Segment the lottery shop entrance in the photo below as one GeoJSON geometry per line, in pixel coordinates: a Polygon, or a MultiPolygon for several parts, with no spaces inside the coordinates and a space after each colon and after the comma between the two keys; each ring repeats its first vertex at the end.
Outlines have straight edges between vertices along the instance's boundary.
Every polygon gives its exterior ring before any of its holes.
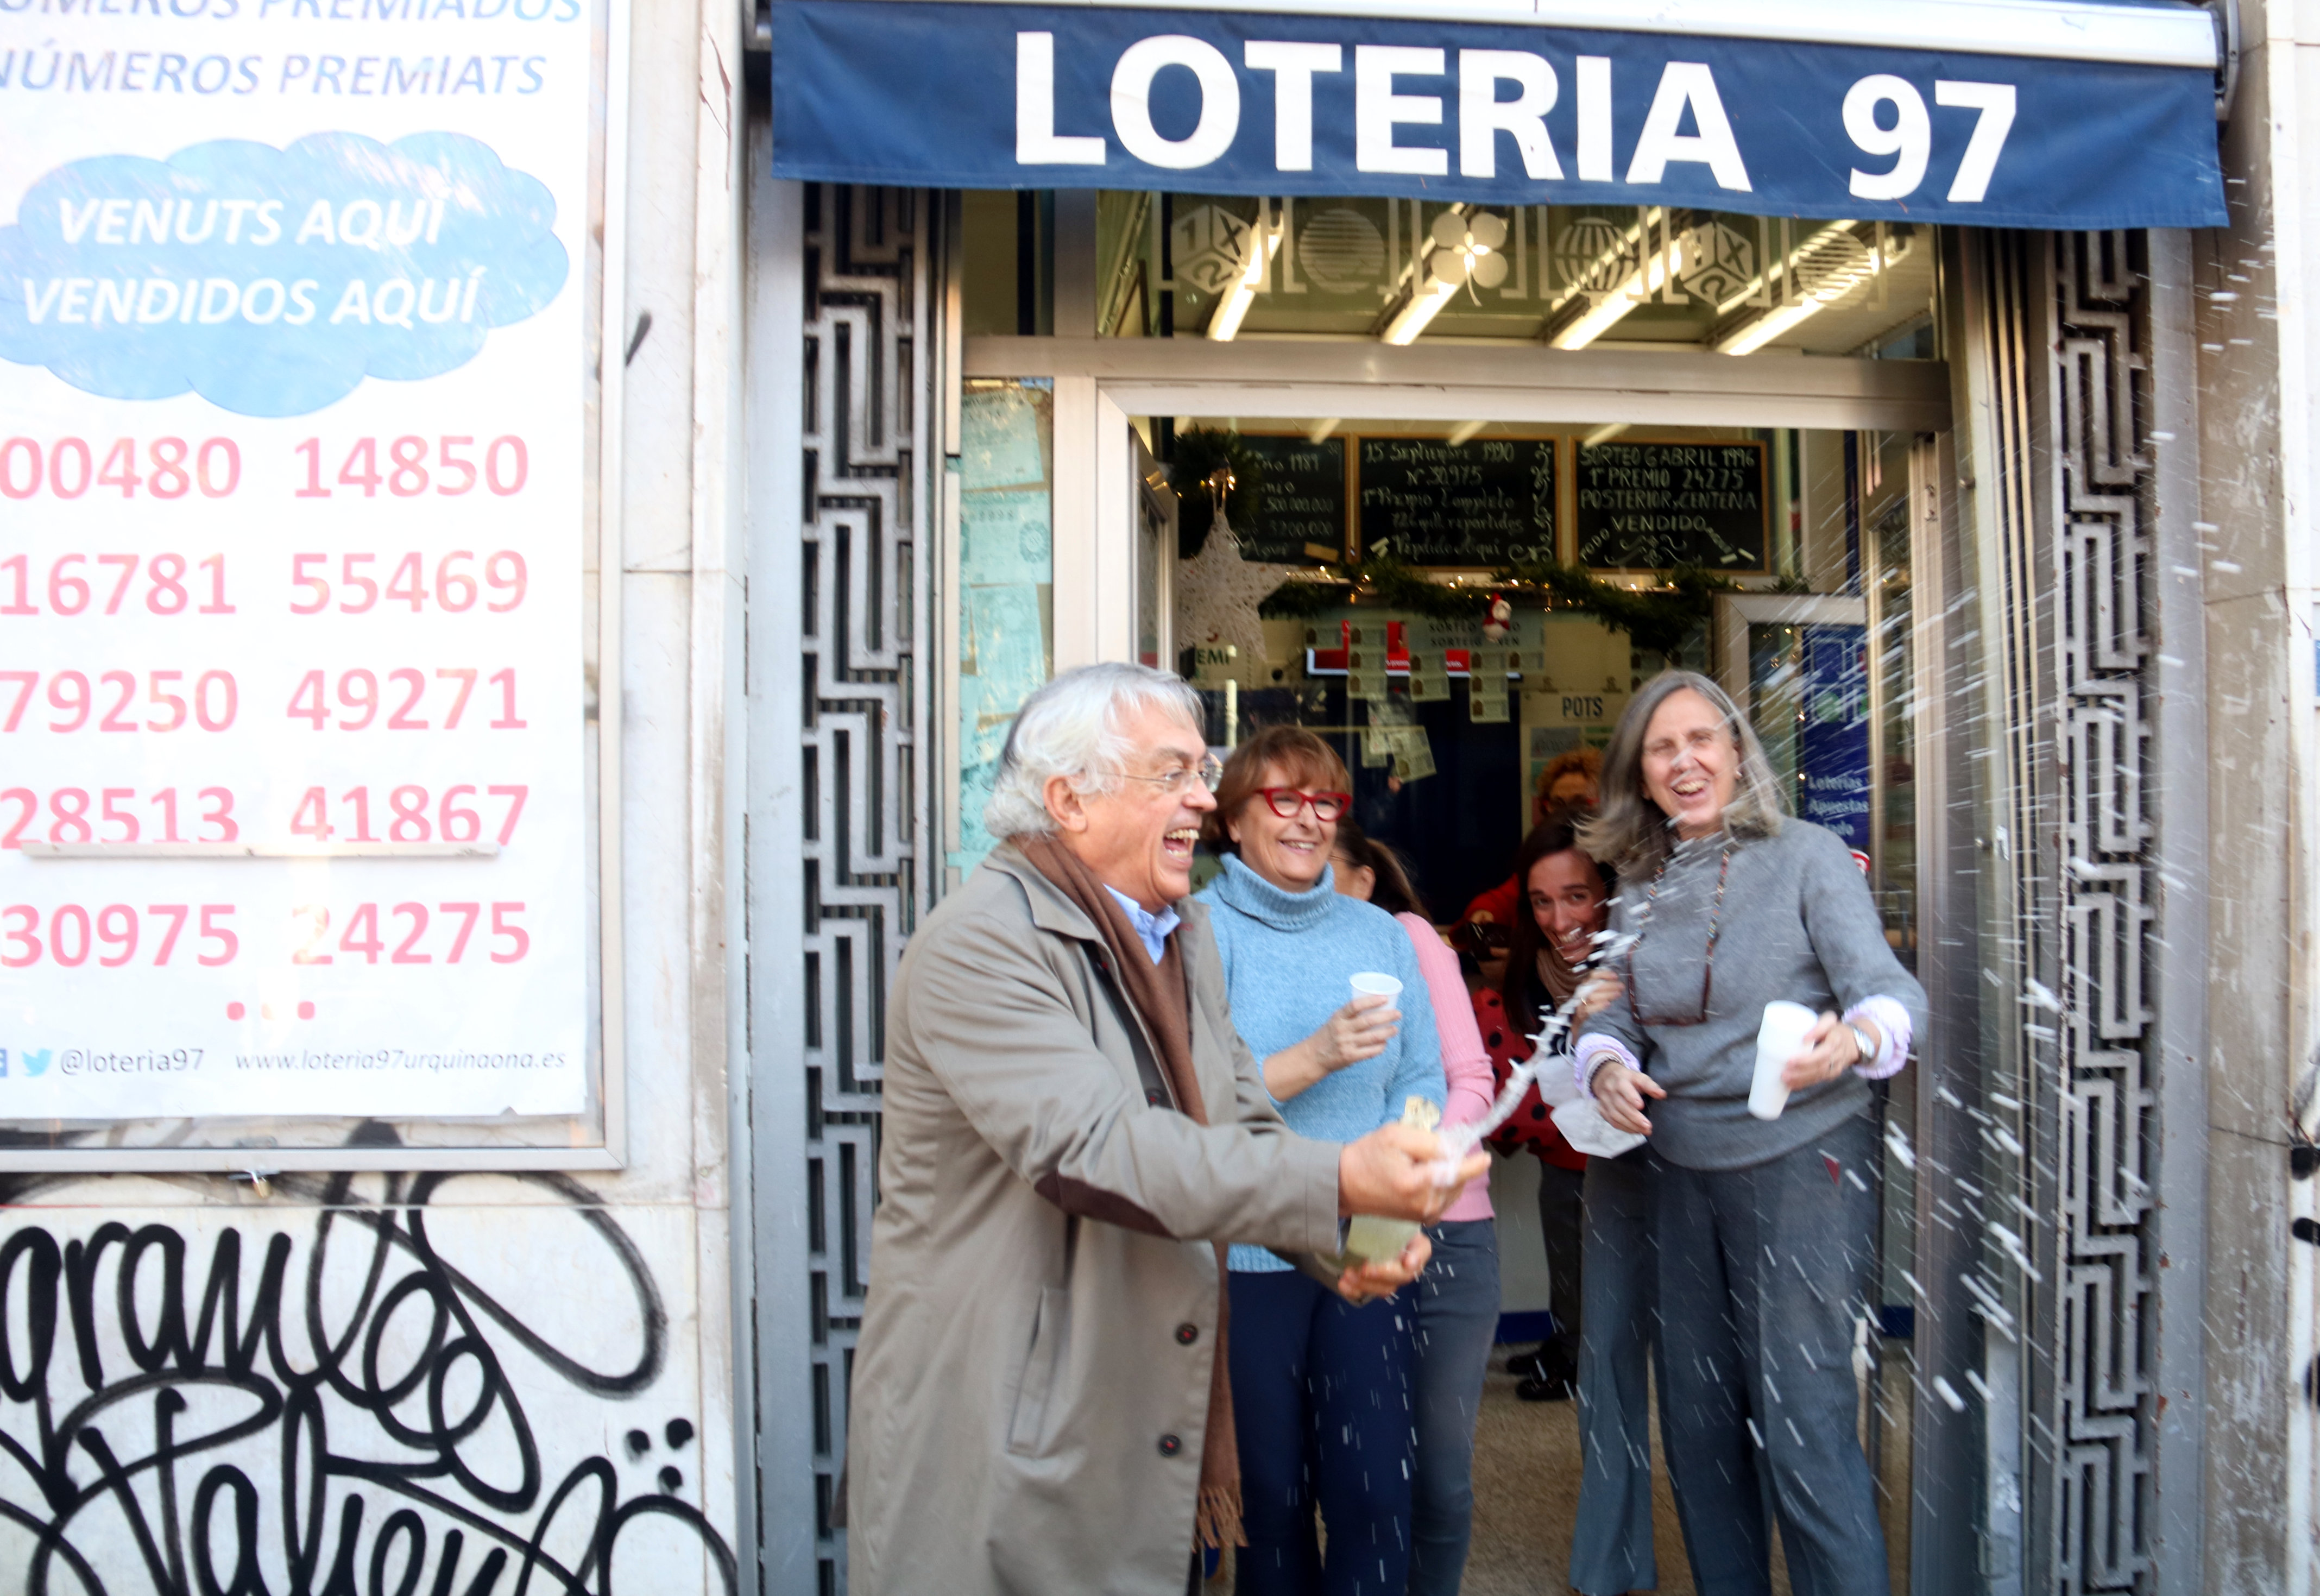
{"type": "MultiPolygon", "coordinates": [[[[1295,723],[1330,739],[1353,774],[1355,818],[1407,860],[1427,913],[1478,990],[1502,972],[1505,924],[1483,908],[1548,796],[1581,789],[1630,694],[1669,665],[1709,672],[1750,712],[1797,812],[1836,830],[1860,857],[1897,955],[1914,969],[1919,943],[1917,571],[1944,538],[1939,477],[1951,421],[1932,231],[1687,213],[1483,210],[1362,200],[1300,202],[1109,194],[962,195],[964,357],[957,559],[958,758],[953,866],[980,857],[980,791],[1019,689],[1082,659],[1126,657],[1173,667],[1198,689],[1220,753],[1267,724],[1295,723]]],[[[1477,1437],[1473,1548],[1465,1589],[1527,1591],[1566,1567],[1581,1469],[1574,1403],[1520,1401],[1509,1361],[1537,1346],[1554,1311],[1536,1159],[1523,1152],[1493,1160],[1502,1314],[1477,1437]]],[[[1897,1156],[1885,1167],[1877,1289],[1859,1328],[1859,1437],[1878,1477],[1896,1589],[1909,1589],[1921,1382],[1912,1382],[1918,1197],[1914,1169],[1897,1156]]],[[[1691,1588],[1661,1460],[1655,1543],[1662,1590],[1691,1588]]],[[[1913,1144],[1918,1081],[1906,1076],[1879,1104],[1896,1146],[1913,1144]]]]}
{"type": "MultiPolygon", "coordinates": [[[[2152,374],[2161,234],[2016,236],[1660,212],[1600,213],[1064,192],[957,195],[962,362],[945,687],[956,713],[944,797],[947,883],[980,861],[982,796],[1015,704],[1050,671],[1103,657],[1171,663],[1201,689],[1220,748],[1269,718],[1312,726],[1346,752],[1364,819],[1411,856],[1436,923],[1454,933],[1474,893],[1500,882],[1553,759],[1599,742],[1639,681],[1672,659],[1714,672],[1749,709],[1803,811],[1844,835],[1860,854],[1893,948],[1929,990],[1929,1029],[1885,1094],[1879,1295],[1862,1319],[1860,1438],[1874,1463],[1898,1588],[1980,1589],[1990,1566],[2032,1564],[2125,1510],[2077,1474],[2065,1499],[2039,1426],[2065,1421],[2125,1470],[2141,1442],[2105,1417],[2134,1396],[2062,1379],[2060,1248],[2070,1221],[2039,1152],[2064,1128],[2036,1053],[2058,1037],[2069,884],[2048,840],[2096,799],[2057,791],[2050,648],[2085,648],[2071,617],[2146,612],[2098,590],[2145,524],[2187,542],[2143,498],[2155,477],[2080,506],[2066,561],[2042,492],[2062,493],[2180,395],[2152,374]],[[1740,473],[1763,530],[1741,537],[1733,499],[1690,522],[1654,523],[1699,469],[1740,473]],[[1264,513],[1225,506],[1229,558],[1205,485],[1220,462],[1273,484],[1264,513]],[[2086,437],[2068,455],[2036,452],[2041,416],[2086,437]],[[1604,521],[1618,508],[1647,517],[1627,547],[1604,521]],[[1704,270],[1715,259],[1753,264],[1745,284],[1704,270]],[[1503,636],[1483,633],[1493,595],[1509,603],[1503,636]]],[[[1476,1555],[1552,1569],[1569,1530],[1575,1450],[1528,1455],[1563,1410],[1518,1409],[1500,1375],[1479,1465],[1476,1555]]],[[[1509,1334],[1536,1333],[1550,1301],[1521,1159],[1494,1176],[1509,1334]]],[[[2124,647],[2087,659],[2090,722],[2143,692],[2124,647]]],[[[2103,1323],[2125,1346],[2164,1275],[2126,1275],[2103,1323]]],[[[1670,1588],[1685,1576],[1672,1529],[1658,1549],[1670,1588]]]]}
{"type": "MultiPolygon", "coordinates": [[[[1507,929],[1485,902],[1507,880],[1522,836],[1554,800],[1584,793],[1629,694],[1669,665],[1713,674],[1751,713],[1795,812],[1837,831],[1861,858],[1897,955],[1914,967],[1918,937],[1912,533],[1912,507],[1930,504],[1937,438],[1897,431],[1603,422],[1432,422],[1412,417],[1251,416],[1219,394],[1214,409],[1131,419],[1141,536],[1174,543],[1137,568],[1169,571],[1169,591],[1139,600],[1141,632],[1166,609],[1164,657],[1199,688],[1219,750],[1271,724],[1299,724],[1330,739],[1353,774],[1355,818],[1403,857],[1432,920],[1477,989],[1498,984],[1507,929]],[[1178,494],[1173,528],[1145,490],[1157,475],[1178,494]]],[[[1519,1151],[1493,1159],[1502,1292],[1500,1338],[1477,1433],[1475,1539],[1467,1589],[1491,1591],[1565,1565],[1581,1467],[1575,1403],[1528,1401],[1517,1369],[1554,1310],[1537,1162],[1519,1151]]],[[[1896,1589],[1907,1589],[1909,1538],[1915,1172],[1896,1159],[1886,1171],[1879,1298],[1859,1345],[1860,1436],[1880,1480],[1896,1589]]],[[[1690,1588],[1661,1459],[1656,1535],[1662,1590],[1690,1588]]],[[[1886,1093],[1879,1111],[1904,1147],[1917,1129],[1912,1091],[1886,1093]]]]}
{"type": "MultiPolygon", "coordinates": [[[[1270,720],[1309,725],[1346,751],[1364,819],[1410,855],[1436,924],[1455,932],[1528,822],[1540,777],[1599,741],[1643,678],[1672,661],[1713,670],[1750,709],[1801,809],[1854,845],[1894,948],[1929,990],[1927,1030],[1887,1096],[1879,1289],[1862,1317],[1860,1441],[1874,1464],[1899,1584],[1917,1592],[2188,1584],[2201,1566],[2203,1219],[2205,989],[2157,950],[2204,943],[2203,791],[2145,771],[2195,768],[2205,730],[2198,576],[2213,544],[2189,476],[2197,386],[2192,234],[2225,215],[2207,123],[2231,99],[2229,41],[2194,7],[2118,6],[1997,40],[1978,6],[1917,6],[1908,23],[1974,61],[2018,48],[2041,68],[2003,85],[1944,56],[1819,87],[1804,69],[1810,50],[1901,47],[1877,8],[1784,23],[1768,90],[1690,132],[1672,86],[1741,72],[1742,34],[1620,33],[1620,50],[1674,49],[1645,123],[1597,113],[1655,74],[1602,56],[1544,11],[1501,37],[1420,6],[1365,7],[1352,58],[1233,9],[1173,14],[1162,37],[1117,6],[1048,7],[1016,36],[965,25],[890,71],[887,7],[775,7],[776,128],[763,305],[787,338],[766,366],[775,506],[805,472],[807,571],[872,577],[809,584],[808,680],[838,646],[891,698],[865,723],[853,678],[829,697],[830,753],[897,725],[925,779],[856,784],[805,833],[808,866],[875,792],[875,860],[903,859],[900,924],[961,883],[988,851],[982,803],[1015,711],[1055,671],[1122,657],[1175,667],[1201,691],[1219,748],[1270,720]],[[1461,75],[1518,59],[1566,85],[1553,124],[1461,86],[1456,136],[1394,130],[1392,81],[1459,30],[1461,75]],[[928,84],[1008,78],[1017,119],[894,137],[951,97],[928,84]],[[2080,58],[2153,69],[2057,115],[2080,58]],[[1246,511],[1207,486],[1219,471],[1270,485],[1246,511]]],[[[1574,1446],[1510,1465],[1552,1416],[1502,1401],[1484,1420],[1473,1591],[1554,1582],[1568,1526],[1574,1446]]],[[[788,1429],[823,1490],[836,1480],[861,1247],[847,1241],[811,1349],[820,1406],[788,1429]]],[[[1543,1308],[1518,1190],[1500,1192],[1510,1335],[1543,1308]]],[[[875,1125],[841,1029],[829,1107],[875,1125]]],[[[843,1580],[843,1535],[816,1527],[818,1567],[843,1580]]]]}

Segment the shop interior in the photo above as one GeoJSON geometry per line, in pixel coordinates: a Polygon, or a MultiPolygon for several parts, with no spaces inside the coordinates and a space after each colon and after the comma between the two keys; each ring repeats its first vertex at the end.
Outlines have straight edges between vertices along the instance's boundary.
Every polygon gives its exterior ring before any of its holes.
{"type": "MultiPolygon", "coordinates": [[[[1179,506],[1175,662],[1210,706],[1211,743],[1226,749],[1264,724],[1298,723],[1331,739],[1355,777],[1355,817],[1402,855],[1434,920],[1478,984],[1496,978],[1490,932],[1469,922],[1468,905],[1504,880],[1525,830],[1545,812],[1559,755],[1604,747],[1630,693],[1658,669],[1676,665],[1714,675],[1747,707],[1795,812],[1834,829],[1862,857],[1896,950],[1914,964],[1914,781],[1905,723],[1910,694],[1908,494],[1911,440],[1869,434],[1696,429],[1459,427],[1225,416],[1137,419],[1161,449],[1253,456],[1267,487],[1260,530],[1246,536],[1189,493],[1179,506]],[[1550,589],[1540,566],[1582,567],[1609,585],[1646,591],[1680,562],[1647,540],[1688,535],[1733,560],[1707,569],[1730,585],[1670,595],[1649,648],[1587,604],[1550,589]],[[1600,502],[1632,502],[1640,491],[1732,507],[1702,516],[1705,531],[1622,533],[1600,502]],[[1251,568],[1282,583],[1251,608],[1251,568]],[[1473,546],[1503,532],[1509,547],[1473,546]]],[[[1507,1400],[1517,1380],[1500,1369],[1477,1456],[1476,1590],[1493,1559],[1553,1558],[1577,1495],[1576,1425],[1507,1400]],[[1565,1483],[1562,1512],[1536,1497],[1542,1479],[1565,1483]]],[[[1517,1358],[1551,1305],[1527,1156],[1500,1158],[1492,1176],[1504,1284],[1500,1338],[1517,1358]]],[[[1908,1402],[1905,1360],[1888,1357],[1864,1387],[1862,1428],[1897,1504],[1907,1501],[1908,1402]]],[[[1888,1170],[1885,1307],[1879,1338],[1906,1338],[1909,1317],[1910,1171],[1888,1170]]],[[[1906,1571],[1906,1510],[1887,1527],[1899,1581],[1906,1571]]],[[[1682,1589],[1679,1572],[1663,1564],[1662,1590],[1682,1589]]],[[[1904,1093],[1887,1105],[1907,1133],[1904,1093]]]]}
{"type": "MultiPolygon", "coordinates": [[[[1631,693],[1670,665],[1714,675],[1749,712],[1796,812],[1835,830],[1857,854],[1899,957],[1917,967],[1912,546],[1935,476],[1933,437],[1871,431],[1713,426],[1240,414],[1222,385],[1211,413],[1133,415],[1138,650],[1197,687],[1219,754],[1263,725],[1294,722],[1329,739],[1354,775],[1355,818],[1401,854],[1435,922],[1478,985],[1497,973],[1467,905],[1502,882],[1561,757],[1605,745],[1631,693]]],[[[1301,345],[1356,340],[1919,359],[1934,356],[1931,232],[1877,224],[1531,207],[1500,215],[1395,200],[1270,201],[1108,193],[1095,196],[1099,331],[1105,336],[1270,341],[1291,367],[1301,345]]],[[[1052,557],[1042,507],[1054,485],[1052,385],[971,378],[961,484],[960,857],[979,857],[977,785],[1012,708],[1053,661],[1052,557]]],[[[1519,1401],[1507,1363],[1537,1339],[1552,1310],[1528,1154],[1494,1160],[1503,1318],[1477,1441],[1475,1532],[1467,1591],[1530,1591],[1561,1582],[1581,1467],[1573,1402],[1519,1401]]],[[[1886,1165],[1880,1301],[1859,1347],[1860,1433],[1880,1483],[1896,1589],[1908,1571],[1914,1171],[1899,1156],[1886,1165]]],[[[1024,337],[1050,331],[1056,195],[965,195],[967,331],[1024,337]]],[[[1657,1545],[1662,1591],[1692,1589],[1661,1465],[1657,1545]]],[[[1911,1093],[1893,1092],[1882,1108],[1904,1147],[1915,1127],[1911,1093]]]]}

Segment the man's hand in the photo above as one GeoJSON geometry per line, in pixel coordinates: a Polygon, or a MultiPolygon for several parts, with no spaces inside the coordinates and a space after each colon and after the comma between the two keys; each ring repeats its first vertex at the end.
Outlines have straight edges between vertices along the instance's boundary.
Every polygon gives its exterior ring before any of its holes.
{"type": "Polygon", "coordinates": [[[1466,1183],[1488,1170],[1488,1155],[1477,1149],[1459,1164],[1455,1179],[1446,1186],[1436,1183],[1436,1168],[1446,1151],[1435,1133],[1395,1123],[1382,1127],[1341,1149],[1339,1164],[1339,1214],[1364,1214],[1432,1224],[1455,1201],[1466,1183]]]}
{"type": "Polygon", "coordinates": [[[1430,1241],[1422,1232],[1412,1238],[1396,1260],[1373,1261],[1346,1270],[1339,1277],[1335,1287],[1342,1298],[1357,1307],[1391,1294],[1418,1277],[1430,1258],[1430,1241]]]}
{"type": "Polygon", "coordinates": [[[1600,1066],[1592,1079],[1593,1094],[1606,1120],[1617,1129],[1648,1136],[1652,1128],[1644,1112],[1644,1098],[1665,1099],[1666,1091],[1648,1075],[1627,1067],[1615,1057],[1600,1066]]]}

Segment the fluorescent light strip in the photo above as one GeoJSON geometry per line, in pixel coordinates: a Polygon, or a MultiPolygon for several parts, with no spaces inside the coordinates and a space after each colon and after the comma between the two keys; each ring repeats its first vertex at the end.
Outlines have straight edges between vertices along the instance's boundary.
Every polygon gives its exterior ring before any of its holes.
{"type": "MultiPolygon", "coordinates": [[[[1436,278],[1415,292],[1391,319],[1381,337],[1386,344],[1406,346],[1415,340],[1463,285],[1450,283],[1436,278]]],[[[1427,258],[1430,263],[1432,253],[1429,249],[1427,258]]]]}
{"type": "MultiPolygon", "coordinates": [[[[1616,289],[1602,297],[1582,315],[1549,339],[1550,348],[1575,351],[1588,347],[1656,292],[1666,281],[1669,270],[1668,257],[1674,246],[1670,242],[1650,251],[1641,267],[1616,289]]],[[[1641,235],[1647,240],[1660,225],[1660,214],[1655,209],[1646,218],[1641,235]]]]}
{"type": "MultiPolygon", "coordinates": [[[[1467,286],[1464,278],[1454,283],[1436,277],[1429,281],[1432,261],[1445,249],[1443,245],[1429,240],[1415,268],[1411,295],[1390,319],[1380,339],[1390,345],[1405,346],[1414,341],[1457,292],[1467,286]]],[[[1476,205],[1461,202],[1446,208],[1443,214],[1454,214],[1469,222],[1481,213],[1476,205]]],[[[1493,253],[1491,248],[1470,242],[1468,248],[1477,258],[1493,253]]],[[[1414,231],[1422,218],[1422,203],[1414,203],[1411,223],[1414,231]]]]}
{"type": "Polygon", "coordinates": [[[1470,421],[1461,423],[1447,435],[1446,441],[1447,445],[1454,448],[1467,442],[1482,431],[1490,423],[1481,421],[1470,421]]]}
{"type": "MultiPolygon", "coordinates": [[[[1716,352],[1739,357],[1754,352],[1852,293],[1880,272],[1890,268],[1891,261],[1872,246],[1865,249],[1864,263],[1853,270],[1831,275],[1826,296],[1804,295],[1792,304],[1778,306],[1755,318],[1715,344],[1716,352]]],[[[1783,274],[1793,271],[1795,261],[1832,233],[1851,230],[1854,223],[1839,221],[1799,246],[1783,267],[1783,274]]]]}
{"type": "Polygon", "coordinates": [[[1236,337],[1258,292],[1265,281],[1271,259],[1279,248],[1280,230],[1260,222],[1254,231],[1250,260],[1240,279],[1233,285],[1213,312],[1205,335],[1213,341],[1229,341],[1236,337]]]}

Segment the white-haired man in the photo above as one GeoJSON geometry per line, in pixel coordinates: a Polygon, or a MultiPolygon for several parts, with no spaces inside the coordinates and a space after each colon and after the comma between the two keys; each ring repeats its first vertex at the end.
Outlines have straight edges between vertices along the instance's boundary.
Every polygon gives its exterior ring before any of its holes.
{"type": "MultiPolygon", "coordinates": [[[[1138,665],[1100,665],[1065,674],[1027,701],[1010,737],[985,821],[1001,844],[912,939],[890,997],[881,1180],[869,1294],[853,1376],[847,1489],[850,1577],[856,1596],[925,1591],[1182,1596],[1196,1545],[1237,1539],[1237,1468],[1225,1353],[1223,1243],[1267,1245],[1316,1270],[1355,1211],[1431,1222],[1456,1194],[1433,1175],[1440,1147],[1428,1133],[1391,1126],[1346,1146],[1301,1139],[1283,1128],[1253,1057],[1233,1031],[1221,966],[1201,909],[1188,899],[1193,848],[1218,769],[1202,739],[1199,700],[1177,677],[1138,665]]],[[[1424,1267],[1423,1236],[1398,1259],[1327,1276],[1356,1303],[1391,1293],[1424,1267]]]]}

